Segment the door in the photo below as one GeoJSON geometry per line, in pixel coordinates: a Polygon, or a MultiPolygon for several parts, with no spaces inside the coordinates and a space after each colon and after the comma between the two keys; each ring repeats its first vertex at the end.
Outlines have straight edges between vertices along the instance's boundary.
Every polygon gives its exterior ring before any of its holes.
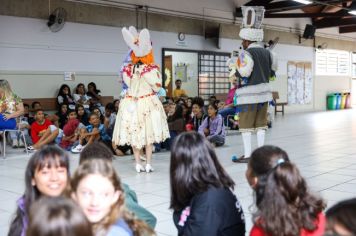
{"type": "Polygon", "coordinates": [[[165,90],[166,88],[167,95],[168,97],[172,97],[172,91],[173,93],[172,86],[173,75],[172,72],[172,55],[167,55],[169,56],[164,56],[164,63],[165,67],[163,71],[164,84],[165,90]]]}

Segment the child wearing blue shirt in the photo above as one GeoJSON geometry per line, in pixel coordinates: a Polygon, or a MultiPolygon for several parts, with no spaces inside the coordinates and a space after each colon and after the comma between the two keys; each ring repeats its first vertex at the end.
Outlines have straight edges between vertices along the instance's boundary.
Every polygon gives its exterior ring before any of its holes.
{"type": "Polygon", "coordinates": [[[90,144],[94,142],[95,141],[103,141],[104,143],[108,142],[112,142],[110,137],[106,132],[104,124],[101,123],[100,120],[99,116],[95,113],[91,113],[89,116],[89,125],[84,128],[80,129],[79,144],[71,150],[74,153],[80,153],[85,146],[83,145],[86,144],[90,144]]]}

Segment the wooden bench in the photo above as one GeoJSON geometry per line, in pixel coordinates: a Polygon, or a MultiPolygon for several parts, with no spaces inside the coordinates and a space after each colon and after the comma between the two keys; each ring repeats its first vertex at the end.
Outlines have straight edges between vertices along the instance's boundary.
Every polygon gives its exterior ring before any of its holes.
{"type": "Polygon", "coordinates": [[[284,106],[289,104],[286,102],[277,102],[277,99],[279,99],[279,95],[278,92],[274,91],[276,92],[272,92],[273,99],[275,106],[275,114],[276,116],[277,112],[283,113],[281,114],[284,115],[284,106]],[[281,109],[278,109],[278,107],[281,107],[281,109]]]}
{"type": "MultiPolygon", "coordinates": [[[[40,103],[44,111],[56,111],[57,109],[57,98],[25,98],[23,99],[22,99],[24,104],[28,104],[30,107],[31,109],[31,104],[36,101],[40,103]]],[[[113,96],[102,96],[101,98],[101,102],[103,106],[111,102],[113,102],[114,98],[113,96]]]]}

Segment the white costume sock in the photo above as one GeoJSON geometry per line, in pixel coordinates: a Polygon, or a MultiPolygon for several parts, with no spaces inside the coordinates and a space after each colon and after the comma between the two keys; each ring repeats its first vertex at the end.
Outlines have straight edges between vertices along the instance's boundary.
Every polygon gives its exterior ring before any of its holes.
{"type": "Polygon", "coordinates": [[[265,137],[265,130],[263,129],[259,129],[257,132],[257,141],[258,147],[260,147],[264,145],[265,137]]]}
{"type": "Polygon", "coordinates": [[[250,157],[251,153],[251,132],[242,132],[242,136],[244,147],[244,158],[250,157]]]}

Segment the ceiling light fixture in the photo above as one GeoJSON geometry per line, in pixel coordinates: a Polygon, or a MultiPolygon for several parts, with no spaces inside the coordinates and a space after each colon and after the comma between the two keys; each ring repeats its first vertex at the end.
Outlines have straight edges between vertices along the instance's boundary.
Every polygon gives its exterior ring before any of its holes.
{"type": "Polygon", "coordinates": [[[309,4],[312,4],[313,2],[314,1],[306,0],[293,0],[296,2],[302,3],[303,4],[307,4],[305,5],[309,4]]]}

